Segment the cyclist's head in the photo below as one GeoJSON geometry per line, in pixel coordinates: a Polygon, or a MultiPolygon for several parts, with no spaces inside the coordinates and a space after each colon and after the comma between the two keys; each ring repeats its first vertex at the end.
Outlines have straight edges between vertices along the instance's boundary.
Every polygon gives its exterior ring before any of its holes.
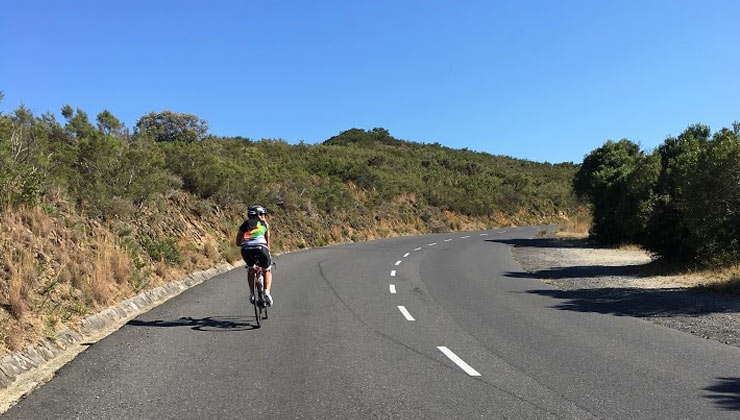
{"type": "Polygon", "coordinates": [[[260,206],[253,206],[248,209],[248,218],[252,219],[257,218],[261,215],[265,215],[268,213],[266,209],[264,207],[260,206]]]}

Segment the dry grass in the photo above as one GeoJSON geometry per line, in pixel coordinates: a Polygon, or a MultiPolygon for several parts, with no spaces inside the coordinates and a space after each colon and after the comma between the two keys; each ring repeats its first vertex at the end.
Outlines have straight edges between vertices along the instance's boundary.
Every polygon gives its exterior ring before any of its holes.
{"type": "MultiPolygon", "coordinates": [[[[655,259],[652,255],[641,247],[636,245],[626,245],[614,248],[565,247],[561,249],[555,248],[549,250],[547,257],[553,266],[558,266],[565,261],[576,261],[578,265],[641,265],[641,277],[632,283],[635,287],[658,288],[670,287],[675,288],[692,288],[724,295],[733,295],[740,296],[740,266],[714,270],[698,270],[675,264],[667,264],[655,259]]],[[[558,239],[572,243],[582,242],[584,238],[569,236],[558,239]]]]}
{"type": "Polygon", "coordinates": [[[130,280],[133,268],[133,263],[124,250],[118,250],[111,256],[111,268],[114,280],[120,286],[126,285],[130,280]]]}
{"type": "Polygon", "coordinates": [[[26,343],[24,330],[20,328],[18,324],[6,324],[9,328],[4,328],[0,335],[3,339],[3,343],[9,350],[13,351],[17,351],[22,349],[26,343]]]}
{"type": "MultiPolygon", "coordinates": [[[[228,237],[219,244],[219,255],[223,255],[222,258],[231,263],[242,260],[240,248],[235,246],[233,242],[228,237]]],[[[280,249],[287,248],[287,247],[283,245],[276,249],[280,249]]],[[[272,240],[275,241],[275,239],[272,240]]]]}
{"type": "Polygon", "coordinates": [[[698,290],[710,292],[722,295],[740,295],[740,269],[704,270],[691,270],[683,268],[672,268],[658,267],[657,269],[649,268],[646,273],[657,283],[666,286],[684,288],[694,288],[698,290]],[[657,270],[657,274],[652,272],[657,270]]]}
{"type": "Polygon", "coordinates": [[[49,238],[53,232],[54,226],[54,220],[42,211],[39,207],[21,213],[21,218],[23,222],[33,234],[35,237],[42,238],[49,238]]]}
{"type": "Polygon", "coordinates": [[[116,283],[113,274],[111,259],[112,252],[111,246],[104,234],[97,234],[96,239],[98,246],[93,265],[92,276],[89,276],[83,284],[83,292],[89,299],[89,303],[94,304],[106,304],[112,301],[115,293],[112,285],[116,283]]]}
{"type": "Polygon", "coordinates": [[[588,214],[577,214],[565,219],[564,222],[560,224],[560,228],[556,235],[560,237],[581,238],[585,238],[589,236],[589,231],[592,225],[592,217],[588,214]]]}
{"type": "Polygon", "coordinates": [[[11,315],[18,319],[22,319],[26,313],[28,305],[28,288],[35,283],[37,273],[32,261],[25,256],[21,256],[21,261],[17,263],[11,262],[10,269],[10,274],[8,296],[8,304],[11,315]]]}
{"type": "Polygon", "coordinates": [[[11,315],[17,319],[22,319],[26,312],[26,303],[22,296],[21,292],[22,284],[19,278],[11,278],[10,285],[8,293],[7,304],[8,309],[11,315]]]}
{"type": "Polygon", "coordinates": [[[33,319],[31,302],[29,296],[39,280],[39,271],[35,258],[40,254],[34,246],[32,226],[37,231],[43,229],[46,223],[39,223],[35,212],[28,214],[2,214],[0,221],[0,319],[4,320],[0,326],[0,334],[3,338],[2,344],[9,349],[19,349],[26,341],[23,326],[33,319]]]}
{"type": "Polygon", "coordinates": [[[706,271],[700,272],[701,281],[695,286],[699,289],[721,294],[740,296],[740,266],[737,266],[718,270],[706,271]]]}
{"type": "Polygon", "coordinates": [[[341,242],[343,239],[343,234],[342,227],[338,225],[332,225],[331,227],[330,225],[329,235],[332,241],[335,242],[341,242]]]}
{"type": "Polygon", "coordinates": [[[38,207],[0,214],[0,317],[3,321],[0,325],[0,355],[18,349],[22,344],[31,342],[78,319],[83,315],[114,302],[130,291],[129,281],[133,268],[129,256],[115,245],[114,236],[108,229],[78,218],[58,216],[57,220],[38,207]]]}
{"type": "Polygon", "coordinates": [[[166,278],[169,271],[167,264],[163,261],[161,260],[154,263],[154,271],[158,277],[162,279],[166,278]]]}
{"type": "Polygon", "coordinates": [[[206,258],[211,261],[215,261],[221,258],[221,256],[219,252],[218,247],[213,241],[209,241],[204,244],[203,249],[203,253],[206,258]]]}
{"type": "MultiPolygon", "coordinates": [[[[30,289],[36,284],[38,277],[38,269],[31,253],[25,251],[24,247],[31,245],[33,234],[26,223],[36,219],[29,216],[14,215],[4,219],[0,227],[0,235],[2,235],[2,242],[0,242],[0,252],[2,256],[2,264],[0,268],[0,289],[2,293],[0,297],[0,302],[13,317],[19,320],[26,316],[29,305],[28,298],[30,289]]],[[[44,225],[34,224],[38,227],[44,225]]]]}

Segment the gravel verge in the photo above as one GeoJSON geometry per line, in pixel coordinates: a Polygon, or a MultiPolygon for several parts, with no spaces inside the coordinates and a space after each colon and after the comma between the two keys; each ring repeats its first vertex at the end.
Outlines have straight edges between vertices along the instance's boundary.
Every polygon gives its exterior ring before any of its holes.
{"type": "Polygon", "coordinates": [[[698,290],[693,286],[707,280],[687,275],[656,275],[650,256],[642,251],[598,248],[584,239],[545,238],[511,241],[514,257],[526,272],[523,276],[540,279],[556,289],[539,292],[560,299],[559,309],[637,317],[657,324],[730,345],[740,347],[740,298],[698,290]]]}

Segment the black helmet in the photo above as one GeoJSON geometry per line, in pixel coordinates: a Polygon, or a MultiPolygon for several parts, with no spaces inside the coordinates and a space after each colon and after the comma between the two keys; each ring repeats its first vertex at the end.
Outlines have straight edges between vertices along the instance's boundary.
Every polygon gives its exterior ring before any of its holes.
{"type": "Polygon", "coordinates": [[[266,209],[264,207],[260,206],[253,206],[249,208],[247,213],[249,218],[255,218],[259,216],[257,215],[265,215],[268,213],[266,209]]]}

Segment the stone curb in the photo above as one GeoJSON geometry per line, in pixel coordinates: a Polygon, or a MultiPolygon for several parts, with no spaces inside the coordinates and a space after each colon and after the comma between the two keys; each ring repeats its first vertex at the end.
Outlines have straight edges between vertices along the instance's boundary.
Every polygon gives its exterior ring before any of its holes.
{"type": "Polygon", "coordinates": [[[57,357],[69,348],[90,341],[96,341],[111,333],[124,324],[128,319],[145,312],[188,289],[213,277],[231,270],[236,266],[225,263],[210,269],[196,272],[180,280],[141,293],[118,304],[86,318],[75,328],[68,328],[58,334],[54,339],[48,338],[31,345],[20,351],[3,357],[0,361],[0,393],[9,388],[20,375],[31,372],[43,366],[57,357]]]}

